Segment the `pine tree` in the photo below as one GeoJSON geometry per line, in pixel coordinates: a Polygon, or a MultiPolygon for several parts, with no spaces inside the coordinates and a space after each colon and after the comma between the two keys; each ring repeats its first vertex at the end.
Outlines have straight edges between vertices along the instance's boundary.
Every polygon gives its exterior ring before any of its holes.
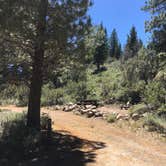
{"type": "Polygon", "coordinates": [[[114,58],[119,59],[121,54],[121,44],[119,43],[118,36],[116,30],[117,29],[113,29],[112,34],[111,32],[110,43],[110,57],[114,58]]]}
{"type": "Polygon", "coordinates": [[[0,11],[0,32],[3,42],[10,45],[15,46],[16,51],[21,51],[24,53],[20,55],[16,54],[19,59],[24,59],[29,65],[31,75],[30,86],[29,102],[28,107],[28,119],[27,126],[39,129],[40,127],[40,106],[41,90],[43,82],[44,77],[45,70],[51,71],[49,68],[60,62],[65,55],[76,57],[76,55],[81,55],[81,49],[84,49],[83,43],[84,39],[83,37],[85,32],[89,26],[89,20],[86,14],[88,8],[90,4],[90,0],[77,0],[79,1],[72,0],[68,1],[44,0],[24,0],[20,1],[16,0],[1,0],[0,11]]]}
{"type": "Polygon", "coordinates": [[[166,0],[147,0],[146,3],[145,8],[144,6],[143,10],[149,12],[151,15],[151,20],[147,21],[146,21],[145,25],[146,29],[147,32],[151,32],[152,34],[152,40],[150,44],[149,45],[150,48],[154,49],[158,52],[166,52],[166,0]]]}
{"type": "Polygon", "coordinates": [[[96,64],[98,72],[100,70],[100,66],[103,65],[106,60],[108,56],[108,44],[107,33],[106,28],[105,30],[102,24],[101,24],[98,29],[98,33],[97,33],[99,38],[96,40],[99,40],[100,41],[97,46],[95,50],[94,59],[94,64],[96,64]]]}
{"type": "Polygon", "coordinates": [[[125,59],[131,58],[137,55],[138,52],[140,48],[141,42],[138,38],[137,36],[137,32],[135,27],[133,26],[130,31],[130,33],[127,38],[127,43],[126,43],[124,55],[125,55],[125,59]]]}

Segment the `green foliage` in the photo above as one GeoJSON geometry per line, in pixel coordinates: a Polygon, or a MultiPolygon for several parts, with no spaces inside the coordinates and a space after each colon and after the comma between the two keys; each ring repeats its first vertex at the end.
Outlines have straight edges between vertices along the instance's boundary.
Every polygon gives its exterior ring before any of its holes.
{"type": "Polygon", "coordinates": [[[146,85],[148,82],[148,81],[153,79],[157,73],[158,67],[158,59],[156,55],[155,51],[148,50],[144,48],[143,48],[138,52],[138,56],[128,60],[128,61],[124,62],[126,63],[122,66],[123,74],[124,72],[124,77],[125,83],[126,81],[128,85],[131,86],[131,84],[134,84],[141,80],[141,81],[145,81],[146,85]]]}
{"type": "MultiPolygon", "coordinates": [[[[40,132],[32,128],[27,127],[27,115],[24,113],[2,112],[4,113],[0,113],[0,149],[1,157],[4,158],[9,158],[7,157],[13,158],[13,153],[16,160],[17,159],[21,159],[25,158],[29,156],[35,155],[36,152],[40,151],[41,146],[44,146],[45,140],[44,135],[42,135],[42,132],[40,132]]],[[[46,116],[41,116],[41,127],[45,126],[45,122],[47,122],[49,117],[48,115],[44,115],[46,116]]],[[[42,129],[40,130],[44,129],[46,128],[40,128],[42,129]]]]}
{"type": "Polygon", "coordinates": [[[146,4],[143,9],[145,11],[149,12],[151,15],[151,19],[145,23],[146,31],[152,32],[152,40],[149,46],[153,49],[154,49],[158,52],[166,52],[166,46],[165,48],[166,42],[166,1],[164,0],[147,0],[146,3],[146,4]]]}
{"type": "Polygon", "coordinates": [[[112,114],[109,115],[107,119],[107,122],[112,123],[114,123],[116,120],[117,115],[112,113],[112,114]]]}
{"type": "Polygon", "coordinates": [[[121,74],[119,66],[120,66],[120,62],[118,61],[114,61],[116,62],[111,63],[111,65],[108,65],[107,68],[109,70],[96,74],[92,74],[93,68],[90,71],[90,68],[87,72],[87,84],[88,94],[88,98],[93,99],[101,100],[106,101],[112,100],[117,92],[118,88],[119,89],[122,78],[122,74],[121,74]]]}
{"type": "Polygon", "coordinates": [[[149,131],[155,131],[166,134],[166,119],[162,118],[161,119],[158,115],[154,114],[149,114],[146,118],[145,116],[144,122],[144,126],[148,126],[149,131]]]}
{"type": "Polygon", "coordinates": [[[61,105],[65,103],[64,98],[64,90],[61,88],[56,89],[52,87],[50,86],[52,85],[47,84],[45,85],[44,85],[42,90],[41,105],[44,106],[59,105],[61,105]]]}
{"type": "Polygon", "coordinates": [[[117,29],[113,29],[110,39],[109,44],[110,42],[110,57],[112,58],[119,59],[121,55],[122,50],[121,49],[121,44],[119,42],[118,36],[116,30],[117,29]]]}
{"type": "Polygon", "coordinates": [[[69,81],[65,89],[66,94],[71,100],[73,102],[84,100],[87,98],[88,92],[87,85],[85,81],[81,81],[77,82],[69,81]]]}
{"type": "Polygon", "coordinates": [[[129,111],[130,115],[135,114],[135,113],[141,115],[145,113],[150,111],[148,107],[144,104],[138,104],[133,106],[129,109],[129,111]]]}
{"type": "Polygon", "coordinates": [[[159,81],[154,81],[152,82],[147,85],[145,90],[144,101],[146,101],[146,102],[151,104],[156,108],[162,107],[166,107],[166,88],[165,83],[163,83],[159,81]]]}
{"type": "Polygon", "coordinates": [[[115,97],[116,101],[123,102],[123,103],[127,103],[128,101],[132,104],[135,104],[140,102],[141,101],[140,92],[133,89],[128,88],[128,87],[123,88],[122,86],[117,92],[115,95],[115,97]]]}
{"type": "Polygon", "coordinates": [[[11,84],[4,84],[6,85],[1,85],[1,89],[2,87],[3,89],[0,93],[1,97],[0,100],[2,104],[14,104],[18,106],[26,106],[28,102],[28,100],[29,88],[24,85],[19,85],[19,86],[11,84]]]}
{"type": "Polygon", "coordinates": [[[105,30],[102,24],[98,27],[97,35],[101,38],[100,39],[99,38],[100,42],[96,47],[94,55],[94,64],[98,65],[97,66],[97,70],[99,71],[100,69],[100,65],[103,65],[106,60],[107,60],[108,56],[108,46],[107,35],[106,28],[105,30]]]}
{"type": "Polygon", "coordinates": [[[142,42],[139,38],[138,40],[136,28],[133,26],[130,31],[130,33],[127,38],[127,42],[125,46],[124,54],[124,58],[127,59],[131,58],[137,55],[137,54],[139,50],[142,46],[142,42]]]}

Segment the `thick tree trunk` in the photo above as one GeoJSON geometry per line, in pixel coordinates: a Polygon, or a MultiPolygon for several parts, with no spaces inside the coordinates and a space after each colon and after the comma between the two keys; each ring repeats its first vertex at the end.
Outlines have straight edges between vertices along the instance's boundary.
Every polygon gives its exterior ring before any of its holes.
{"type": "Polygon", "coordinates": [[[42,72],[43,60],[44,52],[41,48],[40,50],[36,50],[34,59],[33,60],[33,65],[32,78],[31,82],[29,98],[28,109],[28,119],[27,123],[28,127],[32,127],[38,129],[40,129],[40,100],[41,96],[42,80],[42,72]]]}
{"type": "Polygon", "coordinates": [[[47,14],[48,0],[40,0],[39,8],[39,12],[38,21],[36,22],[37,28],[37,35],[36,39],[35,52],[33,57],[32,58],[32,63],[33,61],[32,68],[32,74],[30,90],[28,107],[27,124],[28,127],[37,128],[35,129],[40,129],[40,102],[41,96],[42,82],[43,70],[44,52],[45,35],[46,25],[46,18],[47,14]]]}
{"type": "Polygon", "coordinates": [[[101,64],[97,63],[97,70],[100,71],[100,65],[101,64]]]}

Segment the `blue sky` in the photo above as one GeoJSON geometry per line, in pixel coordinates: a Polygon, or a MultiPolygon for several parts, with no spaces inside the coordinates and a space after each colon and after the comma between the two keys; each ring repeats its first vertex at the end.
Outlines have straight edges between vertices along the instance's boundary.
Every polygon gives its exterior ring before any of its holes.
{"type": "Polygon", "coordinates": [[[99,24],[102,22],[103,24],[107,29],[109,36],[113,28],[116,28],[120,40],[123,46],[125,44],[127,36],[128,35],[132,25],[136,27],[138,34],[139,38],[141,38],[145,44],[147,43],[149,38],[147,33],[145,33],[144,22],[149,19],[149,14],[144,12],[145,11],[141,11],[141,7],[143,7],[145,2],[145,0],[93,0],[94,3],[89,12],[91,16],[93,25],[94,24],[99,24]]]}

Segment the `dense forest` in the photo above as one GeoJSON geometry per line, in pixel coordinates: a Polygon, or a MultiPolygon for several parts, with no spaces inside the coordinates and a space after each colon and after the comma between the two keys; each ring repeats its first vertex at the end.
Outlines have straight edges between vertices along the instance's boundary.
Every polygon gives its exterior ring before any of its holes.
{"type": "Polygon", "coordinates": [[[40,107],[45,106],[64,105],[70,103],[77,103],[81,101],[90,100],[96,101],[105,105],[115,104],[120,105],[130,104],[134,112],[144,110],[149,113],[149,123],[154,123],[161,128],[165,133],[166,115],[166,0],[147,0],[145,4],[142,8],[142,12],[149,12],[151,16],[151,20],[146,20],[145,25],[145,31],[150,33],[151,37],[149,43],[145,44],[140,38],[134,25],[128,31],[127,39],[124,47],[120,41],[117,29],[112,29],[112,33],[108,35],[107,30],[102,23],[99,25],[92,25],[90,16],[87,13],[88,9],[94,4],[88,0],[71,0],[67,1],[55,0],[24,0],[20,1],[16,0],[0,0],[0,97],[0,104],[5,105],[28,106],[28,111],[26,117],[26,126],[39,129],[42,122],[40,118],[40,107]]]}

